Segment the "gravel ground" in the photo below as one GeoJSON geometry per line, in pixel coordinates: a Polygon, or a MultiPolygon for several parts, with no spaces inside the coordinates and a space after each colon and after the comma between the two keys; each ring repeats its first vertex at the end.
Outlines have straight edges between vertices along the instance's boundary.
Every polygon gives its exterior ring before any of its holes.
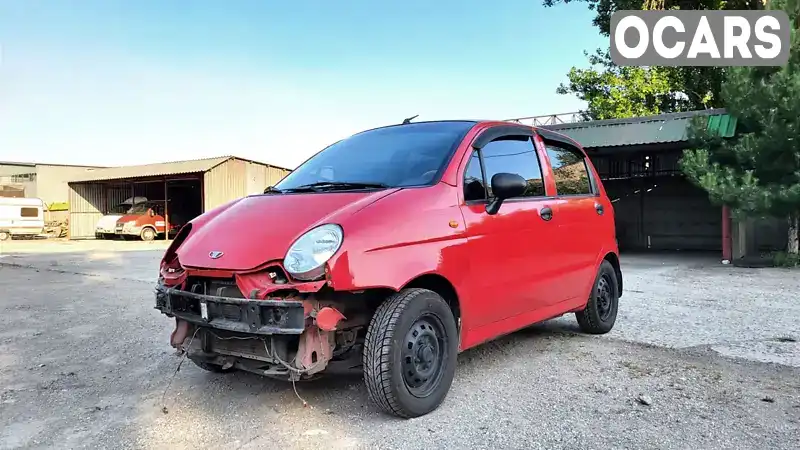
{"type": "Polygon", "coordinates": [[[162,251],[128,243],[63,245],[58,253],[20,246],[0,249],[0,427],[0,448],[534,448],[630,448],[634,449],[737,448],[796,448],[800,438],[800,347],[800,329],[794,320],[800,312],[800,273],[790,271],[734,269],[703,258],[630,256],[623,259],[626,292],[615,331],[600,337],[579,335],[572,316],[535,326],[461,354],[453,388],[442,407],[428,416],[405,421],[380,414],[370,403],[359,377],[338,377],[297,384],[298,392],[310,405],[304,408],[289,384],[242,373],[219,375],[206,373],[187,361],[176,375],[165,397],[161,398],[180,360],[167,343],[172,324],[153,309],[152,283],[155,265],[162,251]]]}

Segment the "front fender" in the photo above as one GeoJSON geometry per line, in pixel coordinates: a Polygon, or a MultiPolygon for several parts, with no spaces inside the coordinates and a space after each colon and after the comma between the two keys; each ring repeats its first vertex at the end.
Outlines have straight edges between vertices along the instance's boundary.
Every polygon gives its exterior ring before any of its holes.
{"type": "Polygon", "coordinates": [[[429,274],[438,274],[449,280],[456,287],[461,284],[462,276],[468,273],[465,266],[467,262],[457,256],[466,239],[455,236],[445,239],[380,248],[362,252],[343,252],[328,264],[330,269],[329,278],[330,285],[334,290],[353,291],[377,288],[386,288],[397,291],[419,276],[429,274]],[[454,261],[459,261],[459,267],[455,266],[454,261]]]}

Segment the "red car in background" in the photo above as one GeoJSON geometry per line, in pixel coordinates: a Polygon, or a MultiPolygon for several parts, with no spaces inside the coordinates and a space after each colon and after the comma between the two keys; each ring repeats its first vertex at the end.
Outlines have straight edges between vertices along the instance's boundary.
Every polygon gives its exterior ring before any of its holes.
{"type": "Polygon", "coordinates": [[[221,373],[237,369],[295,381],[340,368],[362,370],[370,398],[385,412],[406,418],[423,415],[436,409],[445,398],[453,380],[459,352],[541,321],[573,312],[583,332],[600,334],[609,332],[615,324],[623,283],[615,234],[613,209],[596,172],[579,144],[555,132],[504,122],[442,121],[395,125],[362,132],[327,147],[261,195],[248,196],[202,214],[182,228],[162,258],[155,307],[176,321],[170,342],[203,369],[221,373]]]}
{"type": "MultiPolygon", "coordinates": [[[[164,234],[167,230],[167,225],[164,213],[165,201],[156,201],[152,200],[135,204],[121,217],[116,221],[115,235],[125,238],[138,238],[144,241],[151,241],[164,234]]],[[[170,235],[178,231],[181,225],[174,223],[169,223],[170,235]]]]}

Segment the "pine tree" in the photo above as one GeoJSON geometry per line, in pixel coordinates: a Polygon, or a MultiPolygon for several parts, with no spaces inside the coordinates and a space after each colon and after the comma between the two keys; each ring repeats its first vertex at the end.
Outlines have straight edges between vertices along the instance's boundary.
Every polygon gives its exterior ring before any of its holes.
{"type": "Polygon", "coordinates": [[[798,252],[798,232],[800,216],[800,15],[798,11],[799,0],[772,0],[767,7],[771,9],[785,9],[793,24],[789,61],[784,67],[743,67],[727,69],[722,91],[727,111],[737,119],[737,136],[732,139],[723,139],[710,133],[698,122],[692,127],[691,136],[694,150],[686,151],[680,164],[688,178],[707,191],[712,200],[729,206],[740,214],[748,216],[764,216],[787,217],[789,221],[788,252],[796,256],[798,252]]]}

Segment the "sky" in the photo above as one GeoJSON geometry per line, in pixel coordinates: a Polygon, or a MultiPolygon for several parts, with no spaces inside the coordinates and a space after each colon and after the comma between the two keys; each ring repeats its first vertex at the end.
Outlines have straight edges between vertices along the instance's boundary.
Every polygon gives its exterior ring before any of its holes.
{"type": "Polygon", "coordinates": [[[609,45],[591,24],[593,15],[584,2],[544,8],[539,0],[386,1],[239,1],[0,0],[0,160],[97,165],[126,165],[232,155],[292,168],[334,141],[366,129],[397,123],[418,113],[418,120],[461,119],[503,119],[577,111],[585,106],[576,97],[554,93],[572,66],[587,67],[584,51],[609,45]]]}

